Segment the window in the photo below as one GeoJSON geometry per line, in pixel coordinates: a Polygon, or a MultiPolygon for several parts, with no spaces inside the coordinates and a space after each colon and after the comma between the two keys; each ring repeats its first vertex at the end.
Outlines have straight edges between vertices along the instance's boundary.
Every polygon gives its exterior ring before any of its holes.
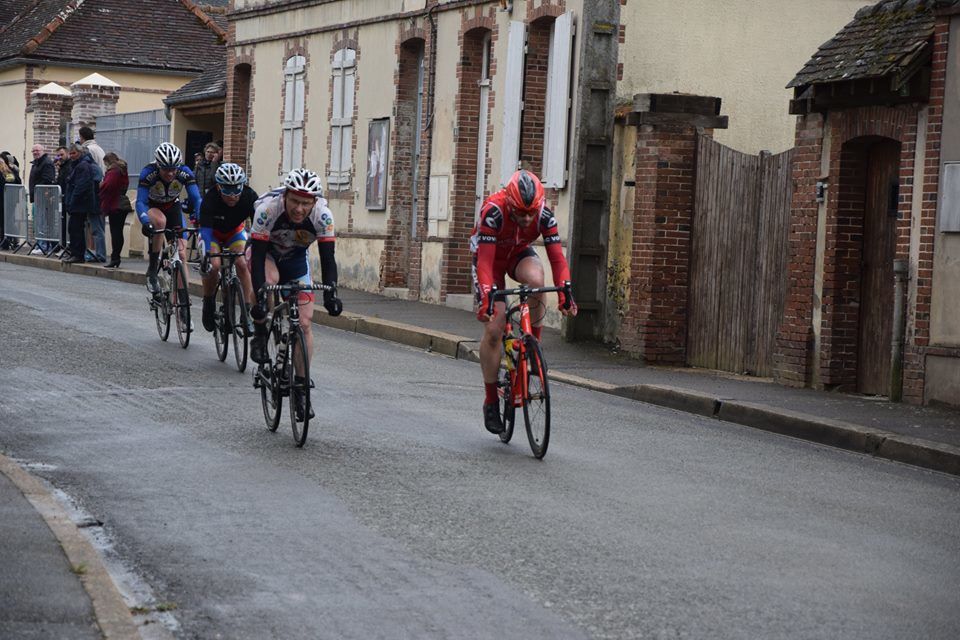
{"type": "Polygon", "coordinates": [[[337,51],[333,60],[333,109],[331,119],[331,150],[328,180],[328,188],[332,191],[342,191],[349,190],[351,181],[354,95],[356,68],[356,53],[354,49],[345,48],[337,51]]]}
{"type": "Polygon", "coordinates": [[[285,93],[283,122],[282,169],[284,173],[302,166],[303,152],[305,88],[305,70],[306,60],[304,56],[296,55],[287,60],[284,70],[285,93]]]}

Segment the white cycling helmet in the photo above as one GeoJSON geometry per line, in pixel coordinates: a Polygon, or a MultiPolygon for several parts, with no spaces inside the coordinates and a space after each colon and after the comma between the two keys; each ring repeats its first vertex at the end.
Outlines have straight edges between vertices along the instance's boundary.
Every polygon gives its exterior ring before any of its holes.
{"type": "Polygon", "coordinates": [[[226,186],[241,186],[246,184],[247,178],[243,169],[238,164],[232,163],[225,163],[220,165],[215,174],[215,179],[216,183],[226,186]]]}
{"type": "Polygon", "coordinates": [[[179,148],[170,142],[163,142],[156,148],[154,156],[157,166],[161,168],[178,168],[182,163],[182,154],[179,148]]]}
{"type": "Polygon", "coordinates": [[[323,189],[319,176],[312,171],[302,168],[298,168],[289,172],[284,181],[284,187],[301,195],[312,197],[321,197],[323,194],[323,189]]]}

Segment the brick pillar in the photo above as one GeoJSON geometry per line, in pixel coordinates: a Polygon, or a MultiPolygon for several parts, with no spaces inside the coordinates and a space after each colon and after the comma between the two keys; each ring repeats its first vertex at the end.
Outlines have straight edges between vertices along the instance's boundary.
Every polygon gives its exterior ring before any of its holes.
{"type": "Polygon", "coordinates": [[[115,114],[120,92],[120,86],[105,77],[94,74],[76,82],[71,85],[74,97],[71,119],[75,127],[90,126],[94,128],[97,116],[115,114]]]}
{"type": "Polygon", "coordinates": [[[774,362],[774,377],[779,384],[800,387],[807,385],[811,365],[813,341],[813,299],[817,244],[817,229],[819,204],[816,200],[816,184],[821,173],[821,160],[824,132],[824,117],[818,113],[799,117],[797,123],[795,152],[792,169],[794,188],[789,229],[788,282],[783,319],[778,329],[774,362]]]}
{"type": "Polygon", "coordinates": [[[694,199],[696,138],[698,129],[692,124],[643,124],[638,131],[636,157],[636,208],[634,216],[631,267],[631,288],[620,333],[621,346],[627,351],[651,363],[684,366],[686,359],[687,303],[688,296],[690,233],[694,199]]]}
{"type": "Polygon", "coordinates": [[[27,110],[33,113],[33,139],[27,141],[29,149],[34,144],[42,144],[48,152],[52,152],[59,146],[61,122],[64,113],[69,111],[72,107],[72,96],[68,90],[60,88],[55,92],[47,92],[42,89],[34,90],[27,110]]]}

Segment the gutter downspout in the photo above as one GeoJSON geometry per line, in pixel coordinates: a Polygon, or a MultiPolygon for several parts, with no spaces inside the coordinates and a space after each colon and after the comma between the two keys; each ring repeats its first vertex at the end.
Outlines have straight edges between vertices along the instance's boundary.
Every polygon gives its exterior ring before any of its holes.
{"type": "Polygon", "coordinates": [[[891,362],[890,401],[897,402],[902,402],[903,370],[904,338],[905,330],[905,301],[906,283],[909,278],[909,264],[908,260],[896,259],[893,264],[895,282],[893,327],[891,347],[891,362]]]}

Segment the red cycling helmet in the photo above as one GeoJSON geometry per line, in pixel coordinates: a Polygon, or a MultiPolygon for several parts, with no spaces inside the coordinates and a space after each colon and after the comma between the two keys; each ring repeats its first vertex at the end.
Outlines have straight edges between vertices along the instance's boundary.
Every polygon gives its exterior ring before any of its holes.
{"type": "Polygon", "coordinates": [[[508,201],[516,210],[527,215],[539,213],[543,206],[545,199],[545,192],[542,184],[536,175],[525,170],[520,170],[513,175],[505,188],[508,201]]]}

